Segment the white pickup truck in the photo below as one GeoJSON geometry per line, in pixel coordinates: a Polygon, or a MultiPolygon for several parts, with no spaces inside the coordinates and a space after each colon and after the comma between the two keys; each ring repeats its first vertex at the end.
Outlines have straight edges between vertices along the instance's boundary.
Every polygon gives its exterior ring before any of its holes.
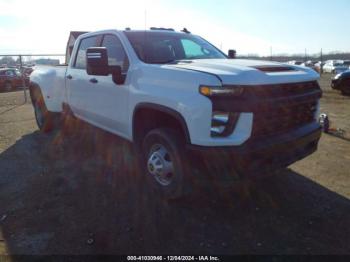
{"type": "MultiPolygon", "coordinates": [[[[81,34],[75,42],[68,65],[34,70],[30,78],[30,93],[39,130],[46,132],[53,128],[53,118],[57,115],[71,115],[92,125],[131,141],[139,153],[143,169],[147,180],[158,193],[167,198],[177,197],[183,194],[193,183],[195,176],[189,167],[188,154],[200,156],[204,164],[223,165],[230,165],[239,177],[260,176],[265,172],[282,168],[313,153],[316,149],[321,133],[317,118],[320,98],[322,93],[317,81],[319,76],[314,70],[308,68],[271,62],[231,59],[201,37],[188,33],[162,29],[139,31],[127,29],[123,31],[110,30],[81,34]]],[[[222,174],[211,174],[211,179],[221,180],[222,174]]]]}

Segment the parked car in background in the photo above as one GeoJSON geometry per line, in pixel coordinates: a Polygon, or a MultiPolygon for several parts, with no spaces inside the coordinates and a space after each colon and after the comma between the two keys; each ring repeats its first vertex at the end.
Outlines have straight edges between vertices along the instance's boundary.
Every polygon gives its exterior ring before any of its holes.
{"type": "MultiPolygon", "coordinates": [[[[18,69],[14,68],[1,68],[0,71],[0,91],[8,91],[16,89],[14,88],[22,87],[23,85],[22,74],[18,69]]],[[[24,75],[26,85],[29,85],[29,77],[25,76],[24,75]]]]}
{"type": "Polygon", "coordinates": [[[29,77],[30,75],[34,70],[32,67],[23,67],[23,71],[24,75],[29,77]]]}
{"type": "Polygon", "coordinates": [[[317,72],[318,72],[318,71],[315,65],[317,63],[315,62],[310,60],[308,61],[307,61],[301,64],[301,66],[303,66],[311,68],[317,72]]]}
{"type": "Polygon", "coordinates": [[[323,69],[324,64],[325,66],[325,62],[319,61],[313,66],[315,66],[315,70],[319,73],[324,72],[322,71],[323,69]]]}
{"type": "Polygon", "coordinates": [[[345,71],[336,75],[332,80],[332,85],[331,83],[332,88],[336,90],[340,90],[343,95],[350,95],[350,70],[346,70],[348,71],[345,71]]]}
{"type": "Polygon", "coordinates": [[[345,65],[343,60],[328,60],[323,67],[323,72],[327,73],[331,73],[336,74],[343,72],[349,69],[349,66],[345,65]]]}
{"type": "Polygon", "coordinates": [[[294,60],[287,62],[288,64],[295,65],[300,65],[304,62],[300,61],[297,61],[294,60]]]}
{"type": "Polygon", "coordinates": [[[347,69],[350,69],[350,60],[344,60],[343,63],[345,65],[349,68],[347,69]]]}

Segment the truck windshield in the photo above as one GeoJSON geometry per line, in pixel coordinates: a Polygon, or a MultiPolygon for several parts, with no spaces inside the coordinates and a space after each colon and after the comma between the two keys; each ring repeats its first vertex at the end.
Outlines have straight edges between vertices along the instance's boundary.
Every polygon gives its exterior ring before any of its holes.
{"type": "Polygon", "coordinates": [[[208,42],[197,36],[183,33],[151,31],[124,31],[124,32],[139,58],[141,60],[146,63],[153,64],[163,64],[175,62],[180,60],[201,59],[228,59],[223,53],[208,42]]]}

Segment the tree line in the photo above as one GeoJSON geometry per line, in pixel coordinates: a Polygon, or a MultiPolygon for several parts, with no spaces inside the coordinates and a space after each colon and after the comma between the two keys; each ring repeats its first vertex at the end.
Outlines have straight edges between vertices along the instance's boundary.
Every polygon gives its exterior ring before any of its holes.
{"type": "Polygon", "coordinates": [[[282,62],[285,62],[293,60],[300,61],[306,61],[310,60],[314,61],[339,60],[350,60],[350,53],[333,52],[329,52],[331,53],[324,54],[323,53],[322,58],[320,54],[316,55],[307,55],[307,56],[299,54],[292,55],[284,54],[279,54],[271,56],[260,56],[256,54],[241,55],[237,55],[237,58],[246,59],[266,60],[270,60],[282,62]]]}

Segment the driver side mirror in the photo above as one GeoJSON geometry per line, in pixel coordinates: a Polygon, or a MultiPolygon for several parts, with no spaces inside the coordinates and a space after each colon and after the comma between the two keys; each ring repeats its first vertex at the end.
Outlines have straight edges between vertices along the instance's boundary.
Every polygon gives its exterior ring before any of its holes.
{"type": "Polygon", "coordinates": [[[228,52],[228,55],[229,59],[232,59],[236,58],[236,50],[232,49],[231,48],[228,52]]]}
{"type": "Polygon", "coordinates": [[[112,77],[113,81],[117,84],[121,84],[124,83],[124,78],[121,71],[122,71],[120,66],[109,66],[108,63],[108,55],[107,48],[103,47],[91,47],[86,50],[86,70],[88,75],[107,76],[112,73],[112,77]]]}

